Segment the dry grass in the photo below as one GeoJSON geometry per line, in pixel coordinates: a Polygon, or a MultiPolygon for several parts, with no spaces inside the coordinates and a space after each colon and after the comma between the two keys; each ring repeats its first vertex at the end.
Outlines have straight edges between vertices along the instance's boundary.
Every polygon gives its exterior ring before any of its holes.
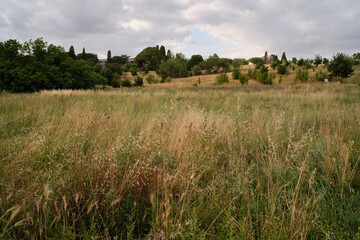
{"type": "Polygon", "coordinates": [[[356,85],[348,87],[338,84],[288,85],[270,87],[255,85],[236,87],[211,88],[212,76],[200,81],[206,88],[191,88],[190,79],[177,79],[156,89],[156,84],[148,88],[122,89],[115,91],[49,91],[33,94],[0,95],[0,220],[1,238],[108,238],[116,236],[126,238],[189,239],[265,239],[354,238],[360,224],[356,210],[360,203],[360,185],[356,177],[359,170],[360,117],[359,90],[356,85]]]}

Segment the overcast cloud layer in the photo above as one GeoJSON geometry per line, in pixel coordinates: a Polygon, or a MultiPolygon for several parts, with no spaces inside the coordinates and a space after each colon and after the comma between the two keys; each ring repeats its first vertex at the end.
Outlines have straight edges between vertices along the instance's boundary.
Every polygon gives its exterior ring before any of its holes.
{"type": "Polygon", "coordinates": [[[345,52],[349,54],[360,52],[360,1],[356,0],[254,0],[250,1],[238,0],[199,0],[195,1],[185,0],[35,0],[0,0],[0,42],[14,37],[22,42],[40,37],[50,43],[63,46],[67,51],[72,44],[78,54],[84,46],[87,52],[97,53],[101,57],[105,57],[107,50],[111,50],[113,55],[127,54],[134,57],[144,48],[148,46],[162,45],[175,52],[183,52],[188,58],[195,54],[202,54],[205,58],[216,52],[219,56],[231,58],[261,56],[267,51],[279,55],[285,50],[288,58],[292,56],[313,58],[316,53],[329,58],[336,52],[345,52]]]}

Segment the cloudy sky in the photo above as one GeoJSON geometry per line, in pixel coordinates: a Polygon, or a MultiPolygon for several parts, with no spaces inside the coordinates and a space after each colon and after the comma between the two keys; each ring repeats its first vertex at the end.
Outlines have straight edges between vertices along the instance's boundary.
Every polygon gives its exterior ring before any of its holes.
{"type": "Polygon", "coordinates": [[[11,39],[17,39],[21,42],[42,37],[47,42],[63,46],[67,51],[72,44],[78,54],[84,46],[87,52],[95,52],[101,58],[106,56],[107,50],[111,50],[113,55],[127,54],[133,57],[147,46],[165,45],[166,50],[170,48],[174,52],[182,52],[189,58],[194,54],[201,54],[205,58],[214,53],[220,56],[229,58],[263,56],[265,51],[279,55],[285,51],[288,58],[293,56],[300,57],[313,58],[316,53],[329,58],[336,52],[344,52],[350,54],[360,51],[360,0],[215,0],[198,0],[194,1],[186,0],[0,0],[0,41],[11,39]]]}

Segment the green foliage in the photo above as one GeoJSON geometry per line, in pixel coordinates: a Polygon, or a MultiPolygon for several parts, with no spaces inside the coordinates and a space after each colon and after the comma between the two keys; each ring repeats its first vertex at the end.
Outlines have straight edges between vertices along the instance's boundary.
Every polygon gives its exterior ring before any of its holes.
{"type": "Polygon", "coordinates": [[[192,67],[191,70],[192,71],[194,76],[197,76],[202,74],[202,70],[200,66],[198,65],[196,65],[192,67]]]}
{"type": "Polygon", "coordinates": [[[157,70],[161,62],[161,55],[160,50],[156,47],[147,47],[135,57],[134,63],[140,68],[145,64],[149,64],[150,71],[151,70],[157,70]]]}
{"type": "Polygon", "coordinates": [[[93,69],[95,71],[93,72],[100,73],[103,67],[102,67],[100,63],[97,63],[94,67],[93,69]]]}
{"type": "Polygon", "coordinates": [[[125,78],[123,79],[122,79],[120,84],[122,88],[123,87],[131,87],[132,85],[130,80],[126,78],[125,78]]]}
{"type": "Polygon", "coordinates": [[[241,73],[240,71],[239,78],[240,82],[242,85],[247,84],[248,84],[249,76],[246,74],[241,74],[241,73]]]}
{"type": "Polygon", "coordinates": [[[315,80],[318,81],[323,82],[325,78],[326,79],[329,79],[329,74],[327,72],[320,70],[316,72],[315,73],[315,80]]]}
{"type": "Polygon", "coordinates": [[[217,73],[220,71],[224,72],[228,72],[230,69],[230,64],[228,59],[223,58],[219,58],[217,54],[214,54],[210,56],[209,57],[207,60],[200,63],[200,67],[205,70],[206,70],[207,73],[217,73]]]}
{"type": "Polygon", "coordinates": [[[282,65],[283,63],[287,64],[288,63],[285,52],[283,52],[281,57],[281,61],[282,65]]]}
{"type": "Polygon", "coordinates": [[[113,78],[113,72],[108,68],[103,68],[100,72],[101,75],[105,77],[108,81],[108,83],[110,86],[113,78]]]}
{"type": "Polygon", "coordinates": [[[134,84],[134,86],[142,87],[143,85],[143,78],[139,76],[138,75],[135,79],[134,84]]]}
{"type": "Polygon", "coordinates": [[[137,76],[138,74],[138,68],[134,65],[133,64],[129,70],[130,71],[132,76],[137,76]]]}
{"type": "Polygon", "coordinates": [[[305,59],[301,58],[297,61],[297,65],[301,67],[304,65],[304,60],[305,59]]]}
{"type": "Polygon", "coordinates": [[[197,65],[198,65],[205,60],[203,58],[201,55],[193,55],[190,59],[187,64],[187,69],[193,71],[192,68],[197,65]]]}
{"type": "Polygon", "coordinates": [[[165,48],[166,47],[162,46],[160,48],[160,59],[162,60],[166,60],[166,53],[165,48]]]}
{"type": "Polygon", "coordinates": [[[216,78],[216,85],[221,85],[225,83],[228,83],[229,81],[229,79],[226,73],[223,73],[219,74],[216,78]]]}
{"type": "Polygon", "coordinates": [[[248,76],[251,80],[252,79],[256,80],[256,76],[258,71],[256,68],[249,68],[248,71],[248,76]]]}
{"type": "Polygon", "coordinates": [[[278,74],[283,75],[285,75],[287,72],[287,65],[285,64],[281,64],[277,66],[277,70],[278,74]]]}
{"type": "Polygon", "coordinates": [[[175,60],[169,59],[166,61],[162,61],[159,67],[159,74],[163,80],[164,79],[167,77],[176,78],[182,77],[186,77],[187,75],[187,71],[186,62],[185,62],[181,60],[175,60]]]}
{"type": "Polygon", "coordinates": [[[159,83],[158,79],[155,78],[154,75],[150,74],[146,77],[146,82],[149,84],[155,83],[159,83]]]}
{"type": "Polygon", "coordinates": [[[360,52],[358,53],[354,53],[352,56],[352,60],[355,66],[356,65],[360,65],[360,52]]]}
{"type": "Polygon", "coordinates": [[[113,73],[119,73],[117,74],[122,75],[122,68],[120,64],[116,63],[107,63],[106,66],[106,68],[110,69],[113,73]]]}
{"type": "Polygon", "coordinates": [[[256,80],[261,83],[267,85],[272,85],[274,77],[274,75],[270,74],[269,73],[268,67],[262,66],[258,72],[256,74],[256,80]]]}
{"type": "Polygon", "coordinates": [[[349,56],[343,53],[338,53],[334,55],[328,66],[328,71],[331,72],[331,76],[333,76],[339,78],[345,78],[349,77],[353,74],[354,70],[353,66],[354,66],[353,62],[349,56]]]}
{"type": "Polygon", "coordinates": [[[297,70],[296,75],[294,81],[297,82],[297,81],[306,82],[308,81],[308,70],[305,68],[301,68],[297,70]]]}
{"type": "Polygon", "coordinates": [[[113,78],[111,82],[111,86],[115,88],[119,88],[121,85],[121,75],[115,72],[113,75],[113,78]]]}
{"type": "Polygon", "coordinates": [[[172,80],[172,78],[168,76],[168,77],[164,78],[163,77],[160,81],[160,83],[170,83],[172,80]]]}
{"type": "Polygon", "coordinates": [[[120,55],[122,56],[113,56],[111,59],[111,63],[116,63],[122,65],[126,64],[128,60],[129,56],[125,55],[120,55]]]}
{"type": "Polygon", "coordinates": [[[75,60],[76,58],[76,56],[75,51],[73,46],[71,45],[69,49],[68,56],[75,60]]]}
{"type": "Polygon", "coordinates": [[[318,54],[316,54],[314,60],[313,61],[317,69],[318,65],[322,64],[323,60],[321,56],[318,54]]]}
{"type": "Polygon", "coordinates": [[[265,62],[263,58],[258,57],[255,57],[251,58],[247,61],[253,63],[255,65],[261,66],[259,68],[263,65],[266,63],[265,62]]]}
{"type": "Polygon", "coordinates": [[[233,59],[232,63],[233,67],[240,67],[242,65],[248,65],[248,61],[247,60],[243,58],[238,58],[240,59],[233,59]]]}
{"type": "Polygon", "coordinates": [[[241,73],[239,68],[237,67],[236,66],[233,70],[232,75],[233,79],[235,79],[239,80],[240,75],[241,73]]]}

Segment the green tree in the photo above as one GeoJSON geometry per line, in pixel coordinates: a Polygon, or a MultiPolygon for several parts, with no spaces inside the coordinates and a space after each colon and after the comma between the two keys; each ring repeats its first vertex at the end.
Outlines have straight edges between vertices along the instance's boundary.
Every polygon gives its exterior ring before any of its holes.
{"type": "Polygon", "coordinates": [[[323,60],[321,56],[318,54],[316,54],[314,60],[313,60],[316,67],[317,68],[319,64],[322,64],[323,60]]]}
{"type": "Polygon", "coordinates": [[[113,56],[111,59],[111,63],[116,63],[122,65],[126,64],[128,60],[129,56],[125,55],[120,55],[122,56],[113,56]]]}
{"type": "Polygon", "coordinates": [[[283,52],[281,58],[281,63],[285,62],[287,64],[288,63],[285,52],[283,52]]]}
{"type": "Polygon", "coordinates": [[[112,85],[113,73],[109,68],[103,68],[100,72],[100,74],[108,80],[108,84],[111,85],[112,85]]]}
{"type": "Polygon", "coordinates": [[[162,60],[166,60],[166,53],[165,48],[166,47],[162,46],[160,48],[160,59],[162,60]]]}
{"type": "Polygon", "coordinates": [[[196,65],[192,67],[191,70],[192,71],[194,76],[197,76],[202,74],[202,71],[200,66],[198,65],[196,65]]]}
{"type": "Polygon", "coordinates": [[[279,74],[283,75],[287,73],[287,68],[286,64],[281,64],[277,66],[277,70],[278,74],[279,74]]]}
{"type": "Polygon", "coordinates": [[[175,60],[169,59],[166,61],[162,61],[159,67],[159,73],[162,79],[164,79],[168,77],[176,78],[181,77],[186,77],[187,75],[187,71],[186,62],[184,62],[180,60],[175,60]]]}
{"type": "Polygon", "coordinates": [[[112,61],[111,51],[109,50],[108,49],[107,58],[107,64],[111,63],[112,61]]]}
{"type": "Polygon", "coordinates": [[[216,85],[221,85],[225,83],[228,83],[229,81],[229,79],[226,73],[223,73],[219,74],[216,78],[216,85]]]}
{"type": "Polygon", "coordinates": [[[331,72],[331,76],[334,76],[338,78],[345,78],[349,77],[353,74],[354,70],[353,66],[354,66],[352,59],[347,55],[343,53],[338,53],[334,55],[328,66],[328,71],[331,72]]]}
{"type": "Polygon", "coordinates": [[[76,56],[75,51],[73,46],[71,45],[69,49],[69,51],[68,56],[75,60],[76,58],[76,56]]]}
{"type": "Polygon", "coordinates": [[[236,66],[233,70],[232,75],[233,79],[235,79],[239,80],[240,75],[241,73],[239,68],[237,67],[236,66]]]}
{"type": "Polygon", "coordinates": [[[156,47],[147,47],[135,57],[135,63],[140,69],[145,64],[149,64],[150,68],[150,70],[157,70],[161,62],[161,57],[160,50],[156,47]]]}
{"type": "Polygon", "coordinates": [[[188,70],[191,70],[194,66],[198,65],[205,60],[203,58],[201,55],[192,55],[192,56],[188,62],[187,67],[188,70]]]}

